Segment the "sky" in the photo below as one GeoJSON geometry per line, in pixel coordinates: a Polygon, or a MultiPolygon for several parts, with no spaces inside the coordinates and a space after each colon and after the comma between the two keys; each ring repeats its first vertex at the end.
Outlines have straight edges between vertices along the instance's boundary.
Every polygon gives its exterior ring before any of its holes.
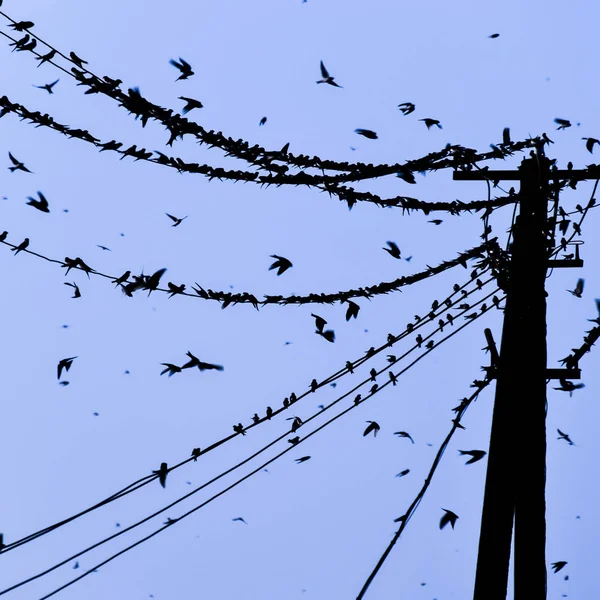
{"type": "MultiPolygon", "coordinates": [[[[590,65],[600,9],[588,2],[531,1],[402,3],[310,0],[101,2],[5,0],[1,8],[14,19],[35,21],[35,34],[66,52],[75,51],[95,73],[121,79],[158,105],[182,110],[181,96],[197,98],[205,107],[188,114],[204,127],[275,150],[290,142],[290,151],[342,161],[394,163],[421,157],[452,142],[486,152],[508,126],[514,141],[545,133],[555,142],[545,150],[563,168],[594,163],[581,137],[600,137],[590,65]],[[168,60],[184,57],[196,74],[182,82],[168,60]],[[316,84],[321,59],[342,88],[316,84]],[[377,141],[356,135],[357,127],[377,131],[377,141]],[[443,127],[427,130],[421,118],[437,118],[443,127]],[[573,127],[557,132],[556,117],[570,119],[573,127]],[[416,112],[404,117],[397,107],[413,101],[416,112]]],[[[106,279],[70,271],[4,245],[0,249],[3,367],[0,523],[6,545],[85,508],[167,463],[174,464],[232,432],[232,426],[307,390],[312,378],[321,381],[430,310],[430,305],[470,279],[460,266],[392,294],[359,300],[359,318],[345,322],[346,305],[228,306],[189,297],[140,292],[128,299],[106,279]],[[171,377],[161,376],[162,363],[183,364],[188,351],[224,371],[186,370],[171,377]],[[316,334],[313,312],[325,318],[337,336],[334,344],[316,334]],[[76,356],[74,363],[59,386],[55,372],[59,359],[76,356]],[[66,283],[77,283],[83,297],[75,299],[66,283]]],[[[9,114],[0,120],[0,227],[11,244],[30,237],[30,250],[58,259],[79,256],[94,269],[114,276],[167,269],[162,280],[218,290],[287,295],[352,289],[423,271],[481,243],[482,215],[418,214],[361,203],[353,208],[315,189],[222,182],[105,152],[45,128],[36,128],[9,114]],[[273,253],[289,258],[294,266],[279,277],[270,268],[273,253]],[[50,213],[39,212],[25,202],[39,190],[48,198],[50,213]],[[9,172],[9,151],[34,173],[9,172]],[[404,257],[396,261],[382,249],[392,239],[404,257]],[[187,218],[175,228],[165,213],[187,218]]],[[[483,328],[489,327],[500,344],[502,312],[494,309],[442,344],[391,385],[207,506],[58,594],[62,598],[190,599],[194,598],[319,599],[355,597],[396,530],[394,519],[403,514],[421,487],[458,404],[488,363],[483,328]],[[378,436],[362,436],[368,420],[381,425],[378,436]],[[415,444],[392,434],[409,431],[415,444]]],[[[457,450],[488,449],[493,399],[492,384],[468,410],[420,506],[365,597],[446,600],[472,596],[487,460],[467,466],[457,450]],[[444,508],[460,515],[454,529],[438,527],[444,508]]],[[[547,548],[549,598],[591,598],[598,593],[594,561],[598,518],[595,446],[599,377],[593,352],[580,361],[585,387],[572,395],[548,388],[547,548]],[[568,561],[561,573],[552,574],[550,562],[568,561]],[[557,427],[571,436],[574,446],[557,439],[557,427]]],[[[383,352],[361,368],[299,401],[294,408],[169,474],[164,490],[157,481],[60,529],[0,557],[0,587],[4,589],[51,566],[170,503],[284,434],[294,414],[305,420],[387,363],[383,352]]],[[[100,138],[180,156],[189,161],[240,169],[247,165],[186,138],[165,151],[168,134],[154,121],[144,128],[108,97],[84,94],[74,80],[47,63],[39,68],[29,52],[13,52],[2,42],[0,94],[100,138]],[[35,87],[58,79],[53,95],[35,87]]],[[[588,235],[599,217],[592,209],[582,226],[582,269],[555,269],[548,279],[548,367],[581,345],[600,294],[598,236],[588,235]],[[579,277],[586,279],[582,299],[568,293],[579,277]]],[[[290,445],[286,437],[256,459],[153,520],[77,559],[5,597],[17,600],[41,597],[205,500],[290,445]]],[[[449,169],[416,176],[416,186],[393,176],[355,186],[385,196],[408,195],[427,201],[487,199],[485,182],[455,182],[449,169]]],[[[560,195],[565,211],[589,202],[594,182],[584,182],[560,195]]],[[[493,234],[505,245],[511,206],[492,215],[493,234]]],[[[317,424],[351,404],[354,394],[313,421],[317,424]]],[[[523,153],[489,167],[518,168],[523,153]]],[[[399,355],[415,345],[411,336],[389,352],[399,355]]]]}

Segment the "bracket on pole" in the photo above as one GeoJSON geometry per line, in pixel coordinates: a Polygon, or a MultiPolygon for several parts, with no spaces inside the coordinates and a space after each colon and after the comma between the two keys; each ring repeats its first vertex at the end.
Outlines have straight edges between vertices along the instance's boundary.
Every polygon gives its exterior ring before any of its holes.
{"type": "Polygon", "coordinates": [[[574,258],[570,259],[552,259],[548,260],[548,268],[578,268],[583,267],[584,261],[580,258],[579,253],[579,244],[575,244],[575,254],[574,258]]]}

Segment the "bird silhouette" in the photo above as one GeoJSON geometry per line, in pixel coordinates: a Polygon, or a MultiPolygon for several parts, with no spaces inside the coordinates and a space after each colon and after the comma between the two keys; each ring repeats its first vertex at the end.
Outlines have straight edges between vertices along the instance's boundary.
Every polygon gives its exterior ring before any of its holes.
{"type": "Polygon", "coordinates": [[[102,250],[105,251],[112,251],[111,249],[103,245],[97,245],[99,244],[95,245],[102,250]]]}
{"type": "Polygon", "coordinates": [[[268,420],[270,420],[273,414],[273,410],[269,405],[266,409],[266,416],[268,420]]]}
{"type": "Polygon", "coordinates": [[[160,485],[164,488],[166,487],[166,480],[168,472],[168,467],[166,462],[162,462],[159,470],[153,470],[152,473],[157,475],[160,477],[158,477],[160,485]]]}
{"type": "Polygon", "coordinates": [[[575,290],[566,290],[568,291],[574,296],[581,299],[583,291],[584,287],[584,279],[580,278],[579,278],[574,289],[575,290]]]}
{"type": "Polygon", "coordinates": [[[494,33],[488,36],[488,37],[492,39],[494,39],[498,38],[500,34],[498,33],[494,33]]]}
{"type": "Polygon", "coordinates": [[[235,433],[240,434],[244,436],[246,435],[246,433],[242,424],[241,423],[237,423],[239,424],[233,426],[233,429],[235,433]]]}
{"type": "Polygon", "coordinates": [[[277,276],[281,275],[286,271],[294,265],[286,258],[281,256],[275,255],[270,255],[270,257],[276,259],[269,268],[269,270],[277,269],[277,276]]]}
{"type": "Polygon", "coordinates": [[[363,433],[363,437],[368,435],[369,433],[373,432],[374,437],[376,437],[377,433],[380,429],[380,425],[377,422],[373,421],[365,421],[370,424],[366,427],[366,428],[363,433]]]}
{"type": "Polygon", "coordinates": [[[383,247],[384,250],[389,253],[392,257],[396,259],[400,259],[401,257],[401,252],[396,243],[392,241],[387,241],[386,244],[390,247],[388,248],[383,247]]]}
{"type": "Polygon", "coordinates": [[[401,438],[405,438],[409,439],[414,445],[414,441],[410,434],[404,431],[399,431],[394,433],[394,435],[396,435],[401,438]]]}
{"type": "Polygon", "coordinates": [[[307,461],[312,457],[310,456],[305,456],[295,459],[296,464],[300,464],[307,461]]]}
{"type": "Polygon", "coordinates": [[[79,57],[73,52],[71,51],[69,56],[70,56],[71,61],[75,63],[78,67],[83,68],[84,63],[85,64],[89,64],[84,60],[79,57]]]}
{"type": "Polygon", "coordinates": [[[486,452],[481,450],[471,450],[467,451],[459,450],[460,455],[466,455],[472,457],[464,464],[472,464],[482,459],[486,454],[486,452]]]}
{"type": "Polygon", "coordinates": [[[325,83],[331,85],[335,87],[342,88],[342,87],[334,81],[334,77],[330,76],[330,75],[325,66],[322,60],[320,62],[320,68],[322,79],[317,81],[316,84],[325,83]]]}
{"type": "Polygon", "coordinates": [[[0,242],[4,242],[7,238],[8,234],[8,231],[2,231],[4,232],[0,233],[0,242]]]}
{"type": "Polygon", "coordinates": [[[378,137],[377,133],[371,130],[359,128],[354,130],[357,134],[361,135],[369,139],[378,139],[378,137]]]}
{"type": "Polygon", "coordinates": [[[587,140],[586,143],[586,149],[591,153],[593,153],[593,151],[595,144],[600,144],[600,140],[590,137],[583,137],[582,140],[587,140]]]}
{"type": "Polygon", "coordinates": [[[397,375],[396,375],[390,371],[389,370],[388,375],[390,380],[393,386],[396,386],[397,384],[397,375]]]}
{"type": "Polygon", "coordinates": [[[177,522],[178,519],[175,519],[168,517],[166,521],[162,523],[164,524],[162,525],[170,526],[177,522]]]}
{"type": "Polygon", "coordinates": [[[435,225],[439,225],[444,221],[441,219],[434,219],[432,220],[427,221],[435,225]]]}
{"type": "Polygon", "coordinates": [[[245,518],[239,517],[237,517],[232,519],[233,522],[239,522],[243,523],[247,525],[247,522],[243,519],[245,518]]]}
{"type": "Polygon", "coordinates": [[[152,275],[148,277],[144,280],[143,289],[149,289],[148,296],[152,293],[151,292],[157,289],[162,275],[166,272],[167,268],[162,268],[157,271],[152,275]]]}
{"type": "Polygon", "coordinates": [[[64,282],[64,285],[71,287],[74,289],[74,294],[72,297],[73,299],[82,297],[79,289],[76,283],[75,282],[71,283],[67,282],[64,282]]]}
{"type": "Polygon", "coordinates": [[[34,85],[33,87],[46,90],[49,94],[53,94],[53,87],[61,80],[59,79],[56,80],[50,83],[45,84],[41,86],[34,85]]]}
{"type": "Polygon", "coordinates": [[[61,359],[59,362],[57,366],[57,379],[60,379],[63,370],[64,368],[64,371],[68,372],[71,367],[72,364],[75,359],[79,357],[76,357],[78,356],[61,359]]]}
{"type": "Polygon", "coordinates": [[[31,206],[42,212],[46,213],[50,213],[48,202],[43,193],[37,190],[37,194],[40,200],[37,200],[32,197],[27,197],[28,200],[27,205],[31,206]]]}
{"type": "Polygon", "coordinates": [[[446,513],[441,517],[439,527],[441,531],[446,525],[450,524],[453,530],[455,525],[456,521],[459,517],[453,512],[449,510],[441,508],[446,513]]]}
{"type": "Polygon", "coordinates": [[[32,173],[22,162],[17,159],[9,152],[8,154],[9,156],[10,161],[12,162],[13,166],[7,168],[13,173],[18,170],[29,173],[32,173]]]}
{"type": "Polygon", "coordinates": [[[176,365],[169,363],[161,363],[161,365],[166,367],[160,374],[161,376],[166,373],[168,373],[168,377],[170,377],[175,374],[181,372],[182,368],[176,365]]]}
{"type": "Polygon", "coordinates": [[[335,340],[335,332],[332,330],[324,330],[324,326],[328,323],[323,318],[317,315],[311,313],[311,316],[315,318],[316,333],[322,336],[328,341],[333,343],[335,340]]]}
{"type": "Polygon", "coordinates": [[[568,563],[567,561],[558,561],[551,564],[554,573],[557,573],[565,567],[568,563]]]}
{"type": "Polygon", "coordinates": [[[194,459],[194,462],[197,462],[197,458],[201,455],[201,449],[199,448],[194,448],[190,456],[194,459]]]}
{"type": "Polygon", "coordinates": [[[187,218],[187,214],[185,217],[181,218],[176,217],[168,213],[164,213],[173,221],[173,223],[172,227],[176,227],[181,224],[181,222],[187,218]]]}
{"type": "Polygon", "coordinates": [[[190,76],[195,75],[190,64],[180,57],[178,62],[172,59],[169,61],[171,65],[180,71],[180,76],[176,80],[176,81],[188,79],[190,76]]]}
{"type": "Polygon", "coordinates": [[[574,445],[574,444],[569,435],[563,432],[559,429],[557,429],[559,436],[557,439],[561,439],[566,441],[569,445],[574,445]]]}
{"type": "Polygon", "coordinates": [[[439,121],[439,120],[429,118],[425,118],[423,119],[418,119],[423,122],[424,122],[428,130],[433,126],[437,126],[440,130],[442,127],[439,121]]]}
{"type": "Polygon", "coordinates": [[[212,364],[201,361],[189,351],[185,354],[191,359],[185,364],[181,366],[182,369],[197,367],[200,371],[209,370],[214,370],[223,371],[224,367],[220,365],[212,364]]]}
{"type": "Polygon", "coordinates": [[[415,106],[413,103],[409,102],[405,102],[398,105],[398,107],[405,116],[410,114],[415,111],[415,106]]]}
{"type": "Polygon", "coordinates": [[[186,114],[192,110],[196,108],[204,108],[201,102],[195,99],[181,96],[178,98],[186,102],[186,104],[182,110],[182,114],[186,114]]]}
{"type": "Polygon", "coordinates": [[[410,469],[406,469],[396,474],[395,477],[401,478],[402,477],[406,476],[410,471],[410,469]]]}
{"type": "Polygon", "coordinates": [[[571,123],[569,120],[560,118],[556,118],[555,117],[554,122],[560,126],[556,128],[558,129],[556,130],[563,130],[567,128],[571,127],[571,123]]]}
{"type": "Polygon", "coordinates": [[[22,32],[33,27],[34,23],[30,21],[19,21],[21,22],[11,23],[8,26],[12,28],[14,31],[18,32],[22,32]]]}
{"type": "Polygon", "coordinates": [[[36,66],[39,67],[46,62],[50,61],[54,58],[56,54],[56,50],[52,49],[47,54],[35,57],[39,62],[40,63],[36,66]]]}
{"type": "Polygon", "coordinates": [[[267,121],[267,117],[265,116],[266,117],[262,117],[259,123],[259,126],[263,126],[267,121]]]}
{"type": "Polygon", "coordinates": [[[116,284],[116,288],[120,285],[121,285],[127,281],[131,275],[131,271],[126,271],[125,273],[116,279],[115,279],[111,282],[116,284]]]}
{"type": "Polygon", "coordinates": [[[345,317],[346,317],[346,321],[348,321],[353,317],[356,319],[358,315],[360,308],[360,306],[352,301],[348,300],[348,309],[347,309],[345,317]]]}

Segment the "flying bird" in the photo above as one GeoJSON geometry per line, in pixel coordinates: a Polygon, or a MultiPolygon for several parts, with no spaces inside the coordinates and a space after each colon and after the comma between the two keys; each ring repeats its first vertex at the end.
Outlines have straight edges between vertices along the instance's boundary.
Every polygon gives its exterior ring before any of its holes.
{"type": "Polygon", "coordinates": [[[415,109],[415,104],[414,104],[410,102],[406,102],[398,105],[398,107],[405,116],[411,114],[415,109]]]}
{"type": "Polygon", "coordinates": [[[46,90],[49,94],[53,94],[53,87],[61,80],[59,79],[58,79],[50,83],[40,86],[34,85],[33,87],[46,90]]]}
{"type": "Polygon", "coordinates": [[[377,133],[371,130],[358,128],[354,130],[357,134],[361,135],[369,139],[378,139],[377,133]]]}
{"type": "Polygon", "coordinates": [[[390,247],[388,248],[383,247],[384,250],[389,253],[392,257],[396,259],[400,259],[401,257],[401,252],[396,243],[392,241],[387,241],[386,244],[390,247]]]}
{"type": "Polygon", "coordinates": [[[296,464],[300,464],[307,461],[312,457],[310,456],[305,456],[295,459],[296,464]]]}
{"type": "Polygon", "coordinates": [[[441,508],[446,513],[441,517],[439,527],[441,531],[446,525],[450,524],[453,530],[455,525],[456,521],[459,517],[453,512],[449,510],[441,508]]]}
{"type": "Polygon", "coordinates": [[[241,522],[247,525],[247,523],[244,519],[244,518],[241,517],[237,517],[232,519],[233,522],[241,522]]]}
{"type": "Polygon", "coordinates": [[[394,435],[396,435],[401,438],[405,438],[409,439],[414,445],[414,441],[410,434],[404,431],[399,431],[394,433],[394,435]]]}
{"type": "Polygon", "coordinates": [[[262,117],[259,123],[259,126],[263,126],[267,121],[267,117],[265,116],[266,117],[262,117]]]}
{"type": "Polygon", "coordinates": [[[328,341],[333,343],[335,340],[335,332],[332,330],[325,330],[324,332],[324,327],[327,323],[327,321],[321,317],[317,315],[311,313],[311,316],[315,318],[316,333],[322,336],[328,341]]]}
{"type": "Polygon", "coordinates": [[[444,221],[441,219],[432,219],[434,220],[429,220],[428,222],[433,224],[437,226],[438,225],[439,225],[444,221]]]}
{"type": "Polygon", "coordinates": [[[275,262],[273,262],[269,268],[269,270],[278,269],[277,274],[278,276],[282,274],[294,265],[286,258],[281,256],[275,255],[270,255],[271,258],[276,258],[275,262]]]}
{"type": "Polygon", "coordinates": [[[569,120],[560,118],[556,118],[555,117],[554,122],[560,126],[556,128],[558,129],[556,130],[563,130],[569,127],[571,127],[571,123],[569,120]]]}
{"type": "Polygon", "coordinates": [[[488,36],[488,37],[492,39],[495,39],[499,37],[501,35],[498,33],[494,33],[488,36]]]}
{"type": "Polygon", "coordinates": [[[178,77],[176,81],[180,80],[184,80],[195,74],[194,73],[190,64],[180,57],[178,62],[172,59],[169,61],[171,65],[178,69],[181,73],[179,77],[178,77]]]}
{"type": "Polygon", "coordinates": [[[565,567],[568,563],[567,561],[558,561],[551,564],[554,573],[557,573],[565,567]]]}
{"type": "Polygon", "coordinates": [[[196,108],[204,108],[201,102],[195,99],[181,96],[180,99],[186,102],[186,104],[182,110],[182,114],[186,114],[192,110],[196,108]]]}
{"type": "Polygon", "coordinates": [[[557,429],[559,436],[557,439],[562,439],[566,441],[569,445],[574,445],[569,435],[563,432],[559,429],[557,429]]]}
{"type": "Polygon", "coordinates": [[[346,321],[348,321],[353,317],[356,319],[358,315],[360,309],[359,305],[352,301],[348,300],[348,309],[347,309],[345,317],[346,317],[346,321]]]}
{"type": "Polygon", "coordinates": [[[7,168],[12,172],[16,172],[14,171],[20,170],[28,173],[32,173],[24,164],[17,159],[9,152],[8,154],[13,166],[7,168]]]}
{"type": "Polygon", "coordinates": [[[587,140],[586,143],[586,149],[591,153],[593,153],[593,151],[595,144],[600,144],[600,140],[599,140],[595,138],[587,137],[583,137],[582,140],[587,140]]]}
{"type": "Polygon", "coordinates": [[[37,192],[39,199],[39,201],[31,197],[27,197],[28,200],[27,205],[29,205],[44,213],[50,213],[48,202],[42,192],[38,191],[37,192]]]}
{"type": "Polygon", "coordinates": [[[189,351],[185,354],[191,359],[181,367],[183,369],[197,367],[200,371],[209,370],[213,370],[224,371],[224,366],[207,363],[201,361],[190,352],[189,351]]]}
{"type": "Polygon", "coordinates": [[[162,462],[159,470],[153,470],[152,473],[158,475],[159,482],[162,487],[165,488],[166,484],[166,480],[168,472],[168,467],[166,462],[162,462]]]}
{"type": "Polygon", "coordinates": [[[464,464],[472,464],[482,459],[486,454],[486,452],[481,450],[473,450],[465,451],[459,450],[460,455],[466,455],[472,457],[464,464]]]}
{"type": "Polygon", "coordinates": [[[323,61],[320,61],[320,68],[323,79],[317,81],[316,84],[325,83],[339,88],[343,88],[334,81],[334,77],[331,76],[324,65],[323,61]]]}
{"type": "Polygon", "coordinates": [[[162,275],[166,272],[167,268],[162,268],[157,271],[152,275],[150,276],[144,281],[143,288],[149,290],[148,297],[151,293],[151,292],[157,289],[162,275]]]}
{"type": "Polygon", "coordinates": [[[406,469],[396,474],[395,477],[401,478],[402,477],[406,476],[410,471],[410,469],[406,469]]]}
{"type": "Polygon", "coordinates": [[[57,366],[57,379],[60,379],[63,369],[67,372],[69,371],[73,362],[76,358],[78,358],[76,355],[75,357],[65,358],[60,360],[57,366]]]}
{"type": "Polygon", "coordinates": [[[161,365],[166,367],[160,374],[161,376],[166,373],[168,373],[168,377],[170,377],[175,374],[181,372],[182,368],[176,365],[169,363],[161,363],[161,365]]]}
{"type": "Polygon", "coordinates": [[[380,429],[380,425],[377,422],[373,421],[365,421],[370,424],[366,427],[366,428],[363,434],[363,436],[367,436],[369,433],[373,432],[374,437],[376,437],[377,433],[380,429]]]}
{"type": "Polygon", "coordinates": [[[75,282],[72,283],[66,282],[63,284],[73,288],[74,290],[74,294],[72,297],[73,299],[80,298],[81,294],[79,289],[75,282]]]}
{"type": "Polygon", "coordinates": [[[580,278],[579,278],[577,282],[574,290],[566,290],[568,291],[573,295],[578,298],[581,298],[582,296],[583,291],[584,287],[584,279],[580,278]]]}
{"type": "Polygon", "coordinates": [[[420,119],[420,121],[424,122],[428,130],[433,126],[435,125],[436,126],[440,129],[442,129],[442,127],[439,121],[439,120],[428,118],[423,118],[425,119],[420,119]]]}
{"type": "Polygon", "coordinates": [[[172,227],[176,227],[181,224],[181,222],[187,218],[187,214],[185,217],[181,218],[176,217],[168,213],[164,213],[173,221],[173,223],[172,227]]]}

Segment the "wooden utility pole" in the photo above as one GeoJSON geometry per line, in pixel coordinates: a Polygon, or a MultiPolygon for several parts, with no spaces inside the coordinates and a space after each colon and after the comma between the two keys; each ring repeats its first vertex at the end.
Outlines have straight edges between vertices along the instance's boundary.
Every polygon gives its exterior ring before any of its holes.
{"type": "Polygon", "coordinates": [[[490,443],[474,595],[474,600],[506,600],[513,522],[515,531],[514,573],[515,579],[515,600],[546,600],[545,525],[546,415],[546,379],[551,378],[580,378],[578,369],[546,369],[546,302],[545,281],[548,266],[581,266],[582,261],[549,260],[554,227],[550,228],[548,218],[549,181],[563,179],[587,179],[592,174],[582,171],[550,171],[550,163],[540,147],[536,155],[523,161],[518,171],[484,171],[454,172],[454,180],[518,180],[521,184],[519,195],[520,213],[514,223],[500,355],[493,373],[497,382],[490,443]]]}

